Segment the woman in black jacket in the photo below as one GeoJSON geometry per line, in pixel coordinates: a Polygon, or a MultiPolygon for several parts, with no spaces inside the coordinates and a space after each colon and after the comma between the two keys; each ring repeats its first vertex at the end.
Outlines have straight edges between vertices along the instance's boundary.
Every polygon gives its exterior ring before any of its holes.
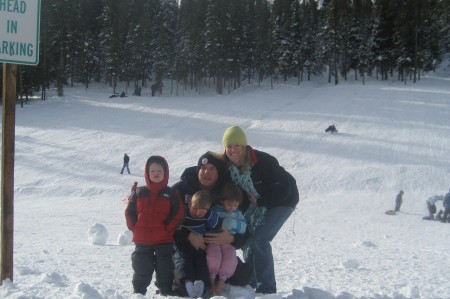
{"type": "Polygon", "coordinates": [[[264,152],[256,150],[247,144],[246,135],[239,126],[228,127],[223,136],[224,158],[229,162],[229,171],[232,181],[240,186],[248,195],[248,207],[246,214],[251,237],[247,244],[246,261],[254,265],[255,284],[257,293],[269,294],[277,293],[272,250],[270,243],[294,210],[299,200],[299,195],[295,178],[280,166],[276,158],[264,152]]]}

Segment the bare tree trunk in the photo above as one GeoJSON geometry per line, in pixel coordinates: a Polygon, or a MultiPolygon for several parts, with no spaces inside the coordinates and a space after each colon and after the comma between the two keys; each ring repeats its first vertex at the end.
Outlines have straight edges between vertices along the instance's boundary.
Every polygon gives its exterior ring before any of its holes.
{"type": "Polygon", "coordinates": [[[216,85],[216,90],[218,94],[222,95],[223,93],[223,77],[220,75],[218,75],[216,85]]]}
{"type": "Polygon", "coordinates": [[[63,85],[64,87],[64,55],[62,50],[60,53],[60,58],[58,71],[57,78],[57,94],[60,98],[61,97],[64,95],[63,85]]]}

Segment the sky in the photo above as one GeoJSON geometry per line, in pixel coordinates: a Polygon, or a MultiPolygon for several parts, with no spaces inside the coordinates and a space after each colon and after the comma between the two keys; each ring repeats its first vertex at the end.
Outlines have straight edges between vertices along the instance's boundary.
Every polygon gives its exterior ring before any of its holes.
{"type": "Polygon", "coordinates": [[[93,299],[158,298],[153,281],[146,296],[132,294],[131,254],[134,249],[125,221],[126,198],[134,181],[144,185],[144,165],[150,155],[162,155],[167,159],[170,169],[170,184],[177,182],[184,169],[197,164],[198,158],[206,151],[222,152],[221,138],[226,128],[237,124],[244,129],[249,144],[276,157],[281,165],[296,178],[301,199],[295,211],[272,242],[278,291],[275,295],[255,294],[252,289],[226,286],[224,294],[226,298],[303,299],[401,299],[408,298],[437,299],[450,298],[450,224],[421,220],[427,213],[425,202],[429,196],[448,193],[450,186],[450,66],[447,61],[436,72],[424,74],[418,83],[368,79],[365,84],[350,77],[336,85],[327,83],[325,77],[303,82],[277,82],[271,90],[270,82],[245,84],[239,89],[221,96],[205,87],[199,93],[180,89],[171,96],[169,83],[160,97],[151,97],[151,92],[144,87],[141,97],[109,98],[113,88],[94,84],[86,91],[83,86],[66,87],[64,97],[57,97],[54,90],[49,91],[47,101],[33,100],[16,110],[14,209],[14,280],[5,280],[0,287],[0,298],[22,299],[73,298],[93,299]],[[385,215],[386,211],[394,208],[396,194],[404,190],[403,204],[398,215],[385,215]],[[130,156],[130,174],[120,174],[124,152],[130,156]],[[340,131],[334,135],[323,131],[332,123],[340,131]]]}

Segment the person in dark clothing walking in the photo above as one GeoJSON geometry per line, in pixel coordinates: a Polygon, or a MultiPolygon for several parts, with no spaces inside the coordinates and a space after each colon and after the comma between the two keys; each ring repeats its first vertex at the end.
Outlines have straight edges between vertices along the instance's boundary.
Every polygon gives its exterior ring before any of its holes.
{"type": "Polygon", "coordinates": [[[400,210],[401,204],[402,206],[402,201],[403,201],[402,199],[404,192],[401,190],[397,196],[396,199],[395,212],[399,212],[400,210]]]}
{"type": "Polygon", "coordinates": [[[129,175],[130,173],[129,167],[129,163],[130,159],[129,157],[125,152],[123,159],[123,166],[121,172],[122,175],[125,168],[126,168],[128,172],[129,175]]]}

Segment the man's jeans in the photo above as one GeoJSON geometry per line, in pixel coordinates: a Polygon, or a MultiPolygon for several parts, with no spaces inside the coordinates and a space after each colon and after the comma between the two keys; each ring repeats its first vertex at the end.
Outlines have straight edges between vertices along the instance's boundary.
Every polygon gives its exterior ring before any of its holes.
{"type": "Polygon", "coordinates": [[[130,175],[130,171],[129,168],[128,163],[124,163],[121,171],[121,174],[123,174],[123,172],[125,169],[125,167],[130,175]]]}
{"type": "Polygon", "coordinates": [[[274,263],[271,244],[270,243],[294,210],[294,207],[278,206],[267,210],[263,224],[256,229],[253,239],[253,248],[252,252],[256,282],[256,293],[271,294],[277,293],[274,267],[274,263]]]}
{"type": "Polygon", "coordinates": [[[446,207],[448,208],[445,208],[443,216],[441,220],[441,222],[446,222],[446,221],[450,222],[450,207],[446,207]]]}

